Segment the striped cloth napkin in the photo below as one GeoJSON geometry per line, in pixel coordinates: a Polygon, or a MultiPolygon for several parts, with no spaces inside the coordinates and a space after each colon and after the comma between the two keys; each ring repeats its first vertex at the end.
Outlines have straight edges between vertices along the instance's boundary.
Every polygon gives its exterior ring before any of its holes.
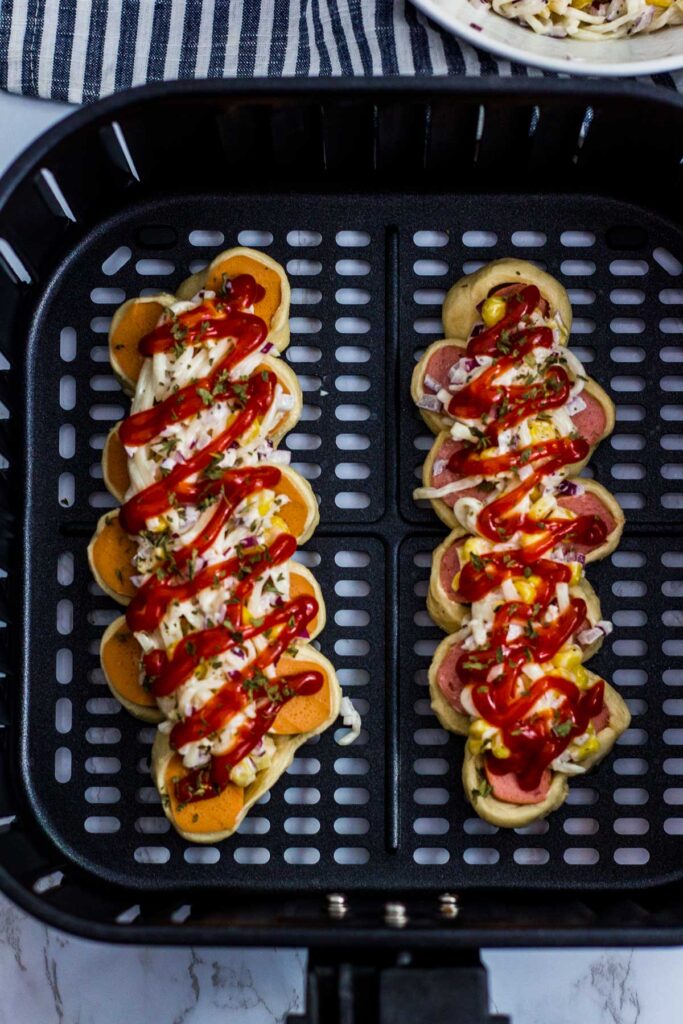
{"type": "MultiPolygon", "coordinates": [[[[441,31],[405,0],[0,0],[0,88],[17,93],[74,102],[86,101],[148,81],[214,77],[487,74],[540,76],[541,72],[496,59],[441,31]]],[[[673,76],[660,74],[657,83],[676,88],[673,76]]]]}

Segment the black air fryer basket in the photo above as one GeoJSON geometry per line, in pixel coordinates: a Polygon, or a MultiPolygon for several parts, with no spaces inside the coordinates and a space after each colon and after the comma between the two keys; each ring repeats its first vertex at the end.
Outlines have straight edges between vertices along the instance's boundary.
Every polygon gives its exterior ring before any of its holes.
{"type": "Polygon", "coordinates": [[[92,937],[133,942],[302,945],[339,950],[426,951],[433,966],[479,945],[658,944],[683,940],[683,669],[681,552],[683,239],[683,101],[663,89],[542,80],[438,81],[192,83],[147,87],[81,110],[38,140],[13,166],[0,185],[0,312],[4,401],[1,565],[5,568],[0,729],[0,881],[16,902],[51,924],[92,937]],[[286,266],[293,287],[291,362],[305,391],[304,416],[286,443],[321,500],[321,526],[304,551],[327,600],[329,623],[320,641],[363,717],[363,735],[353,747],[338,747],[334,730],[301,749],[292,767],[231,840],[214,849],[195,849],[169,829],[149,776],[150,730],[126,715],[109,695],[98,664],[98,640],[116,610],[91,581],[85,551],[97,517],[111,505],[98,466],[105,434],[128,408],[107,362],[106,333],[112,311],[127,297],[174,286],[222,249],[239,243],[261,247],[286,266]],[[572,783],[570,800],[547,821],[507,833],[478,820],[460,792],[462,741],[440,730],[429,708],[425,674],[439,635],[424,610],[430,553],[446,532],[410,495],[431,440],[410,401],[409,380],[418,352],[441,334],[440,307],[446,285],[482,263],[509,254],[536,260],[568,286],[574,307],[573,347],[617,404],[617,430],[593,457],[589,470],[617,495],[629,519],[620,549],[588,572],[616,629],[591,667],[616,682],[634,714],[631,727],[605,765],[572,783]]]}

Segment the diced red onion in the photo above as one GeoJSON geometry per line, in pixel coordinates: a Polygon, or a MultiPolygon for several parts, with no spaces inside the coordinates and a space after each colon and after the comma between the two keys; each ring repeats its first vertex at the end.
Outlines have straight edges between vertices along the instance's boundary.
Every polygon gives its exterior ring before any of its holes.
{"type": "Polygon", "coordinates": [[[448,464],[447,460],[443,459],[437,459],[434,463],[432,468],[432,472],[434,477],[439,476],[446,468],[448,464]]]}
{"type": "Polygon", "coordinates": [[[424,385],[428,388],[435,393],[439,391],[441,387],[441,383],[432,376],[428,374],[425,374],[424,379],[424,385]]]}
{"type": "Polygon", "coordinates": [[[560,485],[557,492],[558,496],[578,496],[584,493],[584,490],[582,486],[570,480],[564,480],[560,485]]]}
{"type": "Polygon", "coordinates": [[[261,350],[264,354],[269,352],[273,349],[273,345],[272,343],[267,341],[263,345],[261,349],[261,350]]]}
{"type": "Polygon", "coordinates": [[[440,412],[442,408],[442,402],[434,395],[429,395],[425,394],[418,400],[417,405],[419,408],[434,412],[440,412]]]}
{"type": "Polygon", "coordinates": [[[578,643],[583,647],[589,646],[604,635],[602,630],[597,626],[595,626],[580,632],[577,636],[578,643]]]}

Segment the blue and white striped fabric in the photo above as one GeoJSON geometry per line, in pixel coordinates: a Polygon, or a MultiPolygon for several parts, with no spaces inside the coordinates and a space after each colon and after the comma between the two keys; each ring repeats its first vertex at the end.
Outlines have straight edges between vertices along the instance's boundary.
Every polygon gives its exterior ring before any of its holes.
{"type": "MultiPolygon", "coordinates": [[[[514,65],[481,52],[443,32],[415,10],[407,0],[0,0],[0,88],[16,93],[75,102],[91,100],[148,81],[214,77],[291,76],[490,74],[541,75],[538,71],[514,65]]],[[[658,77],[662,85],[675,86],[670,75],[658,77]]]]}

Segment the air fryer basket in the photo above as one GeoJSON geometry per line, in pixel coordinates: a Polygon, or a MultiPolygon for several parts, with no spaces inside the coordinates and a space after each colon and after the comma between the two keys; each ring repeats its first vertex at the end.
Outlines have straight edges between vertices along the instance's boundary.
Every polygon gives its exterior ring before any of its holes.
{"type": "Polygon", "coordinates": [[[9,171],[0,187],[0,314],[6,367],[0,382],[9,417],[3,422],[2,555],[5,616],[0,722],[0,881],[12,897],[45,920],[90,936],[135,941],[468,947],[483,944],[678,942],[683,934],[681,891],[683,772],[681,640],[680,449],[683,282],[680,212],[683,102],[666,92],[572,82],[384,82],[373,83],[187,84],[139,89],[80,111],[39,140],[9,171]],[[106,332],[111,312],[126,297],[173,286],[221,250],[238,243],[262,247],[287,267],[293,289],[292,342],[286,354],[305,390],[304,418],[285,443],[321,499],[321,526],[302,554],[323,586],[330,621],[320,641],[363,716],[363,735],[350,749],[337,746],[334,730],[301,750],[292,768],[230,841],[208,850],[191,847],[169,829],[147,772],[151,734],[111,700],[98,666],[98,640],[115,609],[91,581],[84,552],[98,515],[112,504],[102,485],[99,458],[106,431],[128,408],[107,363],[106,332]],[[427,702],[426,670],[439,636],[424,610],[430,553],[445,533],[429,509],[416,507],[410,495],[430,439],[411,404],[408,381],[417,353],[438,336],[443,288],[464,271],[509,253],[538,261],[567,285],[575,308],[573,346],[618,405],[616,434],[594,456],[589,470],[616,494],[629,517],[623,542],[612,558],[588,571],[616,631],[591,667],[615,680],[633,712],[633,724],[606,765],[573,783],[571,799],[549,821],[508,833],[476,819],[460,792],[461,741],[438,729],[427,702]]]}

